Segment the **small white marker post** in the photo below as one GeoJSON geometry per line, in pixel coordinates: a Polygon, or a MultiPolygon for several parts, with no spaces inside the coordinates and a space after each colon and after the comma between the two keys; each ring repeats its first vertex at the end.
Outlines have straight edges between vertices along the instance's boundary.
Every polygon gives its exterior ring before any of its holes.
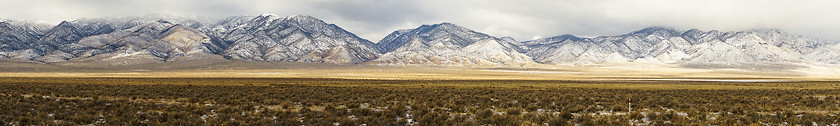
{"type": "Polygon", "coordinates": [[[631,103],[631,99],[628,99],[628,107],[629,111],[627,112],[631,112],[632,110],[631,103]]]}

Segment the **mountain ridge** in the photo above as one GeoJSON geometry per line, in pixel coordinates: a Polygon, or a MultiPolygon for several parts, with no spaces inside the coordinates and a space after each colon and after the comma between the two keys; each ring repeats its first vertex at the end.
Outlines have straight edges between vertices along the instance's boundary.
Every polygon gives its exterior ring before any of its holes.
{"type": "Polygon", "coordinates": [[[712,30],[707,32],[694,29],[686,31],[678,31],[670,28],[650,27],[638,31],[634,31],[627,34],[612,36],[601,36],[592,38],[568,39],[578,37],[571,35],[564,35],[522,42],[531,49],[528,54],[541,63],[601,63],[608,62],[608,56],[617,54],[631,62],[658,62],[672,64],[706,64],[712,66],[731,66],[736,67],[740,65],[757,64],[779,64],[822,63],[831,64],[840,59],[823,57],[835,50],[827,47],[838,44],[838,42],[822,40],[817,38],[791,34],[775,29],[723,32],[712,30]],[[811,54],[819,49],[823,54],[811,54]]]}
{"type": "Polygon", "coordinates": [[[717,68],[746,68],[743,66],[775,64],[787,65],[808,64],[840,64],[840,43],[817,38],[787,33],[777,29],[763,29],[725,32],[714,30],[705,31],[694,29],[682,31],[667,27],[649,27],[624,34],[611,36],[580,37],[569,34],[519,42],[509,37],[496,37],[447,22],[419,26],[413,29],[403,29],[395,31],[375,43],[360,37],[338,26],[308,15],[294,15],[282,17],[270,13],[256,16],[234,16],[212,21],[195,18],[167,18],[163,16],[66,20],[53,27],[9,20],[0,20],[0,58],[48,63],[96,61],[109,61],[113,65],[132,65],[134,61],[146,63],[172,62],[181,60],[212,59],[226,59],[251,61],[391,65],[429,65],[514,67],[532,64],[561,64],[648,63],[677,64],[686,67],[717,68]]]}
{"type": "Polygon", "coordinates": [[[467,66],[519,66],[532,63],[531,58],[520,53],[520,49],[514,44],[517,42],[507,41],[482,33],[478,32],[450,23],[445,22],[443,23],[428,25],[422,25],[414,29],[408,30],[398,30],[387,36],[376,45],[383,49],[386,53],[378,59],[370,61],[369,64],[387,65],[444,65],[467,66]]]}

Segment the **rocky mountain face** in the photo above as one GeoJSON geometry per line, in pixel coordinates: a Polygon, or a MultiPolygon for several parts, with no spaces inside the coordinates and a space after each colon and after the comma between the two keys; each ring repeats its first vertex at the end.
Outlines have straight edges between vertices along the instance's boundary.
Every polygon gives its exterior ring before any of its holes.
{"type": "Polygon", "coordinates": [[[309,62],[324,63],[351,64],[362,63],[377,58],[381,53],[372,42],[361,38],[333,24],[328,24],[323,21],[310,16],[304,16],[298,15],[286,17],[280,17],[273,15],[261,15],[247,21],[236,19],[225,20],[216,27],[214,35],[217,35],[221,45],[227,49],[218,54],[233,59],[263,61],[309,62]]]}
{"type": "Polygon", "coordinates": [[[209,56],[214,55],[214,50],[221,50],[210,43],[209,37],[198,31],[180,24],[176,24],[163,20],[158,21],[136,26],[126,29],[116,31],[106,34],[96,35],[83,38],[76,43],[66,44],[65,49],[70,50],[68,53],[61,52],[45,55],[43,61],[49,62],[59,62],[63,60],[77,59],[80,60],[103,60],[120,64],[132,64],[125,61],[172,61],[192,59],[204,56],[209,56]]]}
{"type": "Polygon", "coordinates": [[[694,29],[682,32],[673,29],[657,27],[652,27],[626,34],[617,36],[606,36],[591,38],[582,38],[571,35],[565,35],[523,42],[525,46],[529,49],[527,54],[540,63],[559,64],[566,63],[589,64],[612,62],[645,62],[679,64],[698,66],[719,66],[743,68],[758,64],[763,65],[793,64],[802,63],[825,63],[834,64],[839,60],[834,53],[839,50],[831,48],[839,43],[815,38],[789,34],[776,30],[760,30],[733,32],[705,31],[694,29]]]}
{"type": "Polygon", "coordinates": [[[521,42],[509,37],[498,38],[449,23],[426,25],[413,29],[396,30],[375,44],[341,28],[310,16],[297,15],[284,17],[265,14],[257,16],[235,16],[219,20],[157,16],[98,19],[83,19],[62,22],[56,26],[5,20],[0,20],[0,60],[32,61],[44,63],[77,62],[102,62],[113,65],[124,65],[192,60],[217,60],[229,59],[254,61],[353,64],[400,65],[504,66],[519,66],[536,63],[551,64],[589,64],[637,62],[648,63],[675,64],[691,67],[711,67],[744,68],[778,66],[797,64],[840,64],[840,43],[816,38],[785,33],[778,30],[756,30],[731,32],[691,30],[683,31],[659,27],[652,27],[622,35],[588,38],[566,35],[521,42]]]}
{"type": "Polygon", "coordinates": [[[170,61],[195,54],[212,54],[209,43],[210,39],[204,34],[184,25],[188,23],[175,23],[161,19],[157,21],[146,18],[134,18],[132,19],[84,19],[70,22],[66,21],[40,34],[34,39],[19,42],[23,43],[30,42],[32,46],[14,51],[10,58],[20,60],[31,60],[48,63],[70,61],[89,61],[93,60],[109,62],[116,65],[123,64],[132,64],[159,61],[170,61]]]}
{"type": "Polygon", "coordinates": [[[484,66],[500,66],[521,65],[532,62],[531,58],[521,53],[522,49],[515,45],[516,41],[508,41],[474,31],[449,23],[440,23],[442,24],[424,25],[415,29],[407,30],[399,30],[392,33],[376,44],[377,46],[386,52],[381,57],[369,62],[373,64],[400,65],[464,65],[471,66],[475,65],[484,66]]]}
{"type": "Polygon", "coordinates": [[[298,16],[280,17],[274,15],[240,16],[227,18],[214,23],[205,23],[201,20],[188,18],[147,17],[127,18],[99,19],[82,19],[74,21],[65,21],[51,28],[43,28],[6,21],[0,23],[0,41],[3,45],[0,49],[0,58],[19,60],[29,60],[47,63],[71,61],[91,61],[104,62],[115,65],[124,65],[185,60],[211,59],[218,57],[240,60],[268,61],[309,62],[347,64],[363,63],[378,57],[381,53],[372,42],[358,37],[351,33],[346,31],[335,25],[326,23],[310,16],[298,16]]]}
{"type": "Polygon", "coordinates": [[[0,21],[0,58],[29,58],[28,54],[23,53],[25,49],[31,48],[39,44],[35,43],[43,36],[48,29],[49,26],[45,25],[34,24],[21,22],[11,21],[5,21],[0,21]]]}

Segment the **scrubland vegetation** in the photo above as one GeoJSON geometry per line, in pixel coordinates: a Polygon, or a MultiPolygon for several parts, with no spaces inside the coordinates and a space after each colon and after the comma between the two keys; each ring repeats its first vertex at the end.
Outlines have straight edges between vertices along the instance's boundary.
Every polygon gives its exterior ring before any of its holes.
{"type": "Polygon", "coordinates": [[[779,125],[840,125],[840,82],[785,82],[763,83],[677,82],[600,82],[566,81],[480,80],[358,80],[336,79],[268,79],[246,78],[0,78],[0,125],[257,125],[553,125],[779,125]],[[628,111],[628,98],[633,100],[632,111],[628,111]]]}

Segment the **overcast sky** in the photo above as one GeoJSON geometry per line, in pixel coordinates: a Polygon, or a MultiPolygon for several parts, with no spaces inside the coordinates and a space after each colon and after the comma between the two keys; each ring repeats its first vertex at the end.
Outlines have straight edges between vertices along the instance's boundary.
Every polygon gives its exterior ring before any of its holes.
{"type": "Polygon", "coordinates": [[[64,20],[72,20],[83,18],[139,16],[150,14],[165,14],[182,16],[217,17],[240,15],[258,15],[264,13],[273,13],[281,16],[299,14],[313,16],[337,25],[360,36],[375,42],[394,30],[413,28],[423,24],[434,24],[442,22],[451,22],[481,32],[496,36],[511,36],[521,41],[564,34],[570,34],[587,37],[622,34],[652,26],[662,26],[685,30],[692,28],[698,28],[705,31],[714,29],[724,31],[757,29],[762,28],[777,28],[791,33],[808,35],[831,40],[840,40],[840,1],[836,0],[282,0],[278,1],[272,0],[0,0],[0,18],[41,22],[56,24],[64,20]]]}

